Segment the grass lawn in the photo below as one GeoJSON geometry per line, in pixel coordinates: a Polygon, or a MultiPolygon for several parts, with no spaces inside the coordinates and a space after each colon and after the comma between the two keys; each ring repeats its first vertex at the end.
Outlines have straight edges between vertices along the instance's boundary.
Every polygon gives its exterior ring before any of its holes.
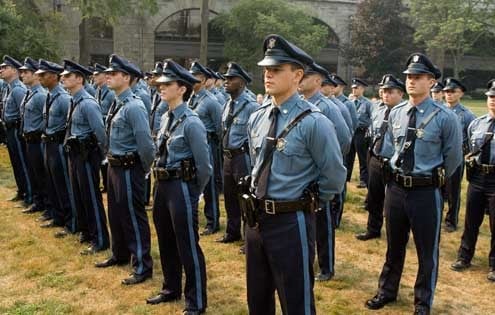
{"type": "MultiPolygon", "coordinates": [[[[180,314],[183,308],[183,300],[175,303],[150,306],[145,304],[145,298],[161,289],[162,277],[155,231],[152,225],[152,253],[155,264],[153,279],[137,286],[124,287],[119,282],[130,273],[130,267],[117,267],[104,270],[94,268],[93,263],[108,257],[110,251],[89,257],[80,256],[79,251],[84,248],[75,236],[60,240],[53,238],[54,229],[41,229],[35,220],[38,215],[21,215],[19,204],[3,201],[14,194],[15,188],[5,147],[0,147],[0,211],[3,216],[0,232],[0,250],[3,254],[0,260],[0,314],[180,314]]],[[[348,197],[341,227],[336,233],[336,276],[332,281],[315,284],[316,307],[319,314],[411,314],[413,309],[413,290],[417,267],[417,261],[413,240],[408,245],[406,263],[402,279],[398,302],[377,312],[368,311],[364,306],[365,300],[373,296],[377,287],[378,276],[383,264],[386,247],[386,238],[365,242],[356,241],[354,234],[364,229],[368,214],[361,208],[366,192],[355,187],[357,181],[355,173],[353,181],[348,187],[348,197]]],[[[464,182],[460,229],[452,234],[442,233],[441,239],[439,276],[433,311],[437,314],[495,314],[495,305],[493,298],[495,284],[485,280],[488,269],[488,253],[490,237],[487,216],[481,229],[477,250],[471,270],[460,273],[450,271],[449,266],[455,259],[463,227],[466,183],[464,182]]],[[[201,238],[201,245],[206,257],[208,277],[208,314],[247,314],[244,256],[238,254],[239,244],[226,245],[213,242],[220,234],[201,238]]],[[[484,113],[484,102],[466,102],[478,115],[484,113]]],[[[222,211],[222,227],[225,227],[225,215],[222,211]]],[[[200,215],[202,228],[204,224],[203,215],[200,215]]]]}

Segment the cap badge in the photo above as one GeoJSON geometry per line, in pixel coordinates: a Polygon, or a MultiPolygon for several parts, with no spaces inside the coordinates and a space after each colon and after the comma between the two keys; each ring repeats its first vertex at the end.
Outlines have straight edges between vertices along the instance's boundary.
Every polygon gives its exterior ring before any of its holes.
{"type": "Polygon", "coordinates": [[[273,49],[275,46],[276,42],[276,38],[271,38],[268,40],[268,44],[267,46],[269,49],[273,49]]]}
{"type": "Polygon", "coordinates": [[[419,62],[420,56],[418,55],[413,56],[413,59],[412,59],[414,63],[415,63],[419,62]]]}

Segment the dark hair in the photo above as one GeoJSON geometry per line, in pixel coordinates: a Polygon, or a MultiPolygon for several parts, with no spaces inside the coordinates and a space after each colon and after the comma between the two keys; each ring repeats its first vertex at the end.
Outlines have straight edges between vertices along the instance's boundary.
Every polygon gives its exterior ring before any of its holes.
{"type": "Polygon", "coordinates": [[[82,79],[82,85],[85,85],[86,79],[86,77],[82,74],[80,72],[74,71],[76,72],[71,72],[77,77],[81,77],[82,79]]]}
{"type": "Polygon", "coordinates": [[[183,95],[183,101],[187,101],[190,97],[192,93],[193,89],[192,86],[182,81],[176,81],[179,87],[183,87],[182,86],[186,87],[186,91],[183,95]]]}

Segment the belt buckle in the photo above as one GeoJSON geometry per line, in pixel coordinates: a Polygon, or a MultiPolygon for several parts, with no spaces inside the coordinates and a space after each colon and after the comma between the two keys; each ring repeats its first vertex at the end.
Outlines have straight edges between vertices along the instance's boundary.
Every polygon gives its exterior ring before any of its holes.
{"type": "Polygon", "coordinates": [[[403,176],[403,184],[405,188],[412,188],[413,177],[411,176],[403,176]]]}
{"type": "Polygon", "coordinates": [[[160,172],[162,173],[162,177],[164,180],[168,180],[170,178],[170,174],[166,168],[165,168],[160,172]]]}
{"type": "Polygon", "coordinates": [[[230,150],[224,150],[224,153],[227,158],[232,159],[232,154],[230,150]]]}
{"type": "Polygon", "coordinates": [[[275,202],[274,200],[265,200],[265,211],[267,214],[274,215],[276,213],[276,209],[275,202]]]}

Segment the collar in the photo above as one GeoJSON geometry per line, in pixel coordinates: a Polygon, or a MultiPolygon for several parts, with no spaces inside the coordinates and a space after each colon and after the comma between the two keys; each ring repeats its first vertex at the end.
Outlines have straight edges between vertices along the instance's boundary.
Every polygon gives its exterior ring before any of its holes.
{"type": "Polygon", "coordinates": [[[83,98],[87,92],[85,91],[84,87],[82,88],[72,97],[75,102],[76,102],[83,98]]]}
{"type": "Polygon", "coordinates": [[[182,116],[185,111],[186,111],[188,107],[186,103],[187,102],[184,102],[178,106],[173,110],[171,111],[174,117],[174,119],[177,119],[182,116]]]}
{"type": "Polygon", "coordinates": [[[62,84],[57,84],[53,89],[49,91],[52,94],[58,94],[60,93],[65,92],[65,91],[61,85],[62,84]]]}
{"type": "Polygon", "coordinates": [[[282,104],[279,106],[280,112],[280,114],[286,118],[291,111],[295,108],[297,103],[300,101],[300,97],[298,93],[296,92],[290,97],[282,104]]]}
{"type": "Polygon", "coordinates": [[[313,104],[314,104],[318,101],[324,97],[321,93],[320,91],[317,91],[314,95],[307,99],[307,101],[313,104]]]}
{"type": "Polygon", "coordinates": [[[20,78],[17,78],[13,80],[9,83],[7,84],[9,85],[11,89],[16,86],[20,84],[22,82],[18,79],[20,78]]]}
{"type": "Polygon", "coordinates": [[[41,83],[40,85],[39,83],[31,87],[32,92],[33,91],[36,91],[43,90],[43,86],[42,88],[41,83]]]}
{"type": "Polygon", "coordinates": [[[133,95],[133,90],[132,92],[131,88],[127,88],[129,89],[124,90],[117,98],[119,101],[123,103],[132,93],[133,95]]]}
{"type": "Polygon", "coordinates": [[[194,93],[196,96],[200,97],[206,94],[207,92],[206,88],[202,88],[201,90],[196,93],[194,93]]]}
{"type": "MultiPolygon", "coordinates": [[[[418,112],[422,114],[422,112],[423,114],[432,102],[433,104],[433,100],[429,97],[427,97],[424,101],[419,104],[415,106],[418,112]]],[[[413,107],[409,101],[406,106],[407,108],[407,112],[409,113],[412,107],[413,107]]]]}

